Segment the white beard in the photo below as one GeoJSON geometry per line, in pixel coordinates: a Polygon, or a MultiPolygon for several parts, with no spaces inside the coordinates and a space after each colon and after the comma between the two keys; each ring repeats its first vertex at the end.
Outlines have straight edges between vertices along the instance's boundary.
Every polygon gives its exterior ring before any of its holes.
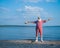
{"type": "Polygon", "coordinates": [[[41,21],[41,19],[37,20],[40,21],[41,21]]]}

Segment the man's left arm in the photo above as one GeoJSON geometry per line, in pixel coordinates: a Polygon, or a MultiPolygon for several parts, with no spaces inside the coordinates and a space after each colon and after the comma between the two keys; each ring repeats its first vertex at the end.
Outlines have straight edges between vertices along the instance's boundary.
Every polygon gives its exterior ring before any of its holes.
{"type": "Polygon", "coordinates": [[[43,23],[47,22],[51,20],[51,18],[46,19],[48,20],[43,20],[43,23]]]}

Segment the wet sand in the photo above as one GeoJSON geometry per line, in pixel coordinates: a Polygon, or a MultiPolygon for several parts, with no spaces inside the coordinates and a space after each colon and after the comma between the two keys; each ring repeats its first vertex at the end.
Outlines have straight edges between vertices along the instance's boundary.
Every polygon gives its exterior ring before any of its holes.
{"type": "Polygon", "coordinates": [[[0,40],[0,48],[60,48],[60,41],[46,41],[42,42],[38,41],[40,42],[36,42],[33,40],[0,40]]]}

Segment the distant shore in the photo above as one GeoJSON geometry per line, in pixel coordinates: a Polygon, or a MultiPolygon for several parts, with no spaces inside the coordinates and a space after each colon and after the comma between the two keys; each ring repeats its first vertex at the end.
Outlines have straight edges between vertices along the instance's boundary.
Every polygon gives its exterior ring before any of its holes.
{"type": "Polygon", "coordinates": [[[0,48],[60,48],[60,41],[49,41],[39,42],[41,41],[37,42],[30,40],[0,40],[0,48]]]}
{"type": "MultiPolygon", "coordinates": [[[[0,27],[35,27],[35,25],[0,25],[0,27]]],[[[46,27],[60,27],[60,26],[56,26],[58,25],[54,26],[43,26],[46,27]]]]}

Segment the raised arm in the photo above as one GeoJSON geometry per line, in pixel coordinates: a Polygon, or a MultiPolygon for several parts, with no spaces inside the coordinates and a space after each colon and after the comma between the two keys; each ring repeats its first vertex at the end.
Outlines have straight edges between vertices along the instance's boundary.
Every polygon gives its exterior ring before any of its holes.
{"type": "Polygon", "coordinates": [[[53,18],[49,18],[45,21],[49,21],[53,18]]]}
{"type": "Polygon", "coordinates": [[[44,23],[51,20],[51,18],[46,19],[48,20],[43,20],[43,24],[44,23]]]}
{"type": "Polygon", "coordinates": [[[32,23],[36,23],[33,21],[26,21],[25,24],[32,23]]]}

